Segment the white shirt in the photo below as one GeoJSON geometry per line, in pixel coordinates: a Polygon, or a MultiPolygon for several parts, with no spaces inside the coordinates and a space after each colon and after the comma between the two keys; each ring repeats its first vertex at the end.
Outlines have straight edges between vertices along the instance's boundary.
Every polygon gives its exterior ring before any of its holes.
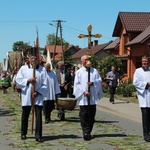
{"type": "MultiPolygon", "coordinates": [[[[28,79],[33,77],[33,68],[29,68],[28,65],[25,65],[21,67],[18,72],[16,77],[16,81],[18,85],[21,89],[21,96],[22,102],[22,106],[31,106],[31,101],[32,101],[31,97],[32,89],[32,85],[31,83],[27,84],[28,79]]],[[[46,87],[47,89],[46,85],[47,77],[46,70],[41,66],[40,65],[38,69],[36,69],[35,76],[36,76],[35,91],[38,91],[36,92],[40,93],[35,99],[35,105],[37,105],[42,106],[43,104],[43,98],[44,94],[46,97],[46,87]]]]}
{"type": "Polygon", "coordinates": [[[137,69],[136,70],[134,74],[133,80],[133,84],[135,87],[137,91],[137,94],[140,108],[141,107],[150,107],[150,88],[149,86],[147,90],[146,87],[148,81],[149,83],[150,79],[150,69],[149,67],[149,71],[144,71],[142,67],[137,69]]]}
{"type": "MultiPolygon", "coordinates": [[[[84,92],[87,91],[88,91],[88,84],[87,86],[88,78],[88,72],[85,67],[81,67],[80,69],[76,71],[74,83],[74,89],[73,93],[78,100],[78,104],[81,106],[86,105],[88,105],[88,100],[87,96],[84,95],[84,92]]],[[[94,85],[90,86],[90,105],[94,105],[98,103],[97,102],[98,99],[103,97],[103,93],[101,83],[102,81],[100,76],[98,72],[95,68],[90,67],[90,82],[93,82],[93,84],[94,85]]]]}
{"type": "Polygon", "coordinates": [[[47,71],[47,96],[43,98],[44,101],[49,100],[55,100],[56,99],[55,95],[59,93],[61,93],[60,89],[56,75],[53,71],[49,71],[48,73],[47,71]]]}

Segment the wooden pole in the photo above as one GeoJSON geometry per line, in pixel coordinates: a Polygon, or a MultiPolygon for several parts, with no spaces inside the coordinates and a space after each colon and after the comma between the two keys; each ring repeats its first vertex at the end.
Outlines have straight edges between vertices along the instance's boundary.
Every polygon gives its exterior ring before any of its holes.
{"type": "Polygon", "coordinates": [[[55,43],[53,56],[53,64],[55,60],[56,47],[57,43],[58,30],[59,26],[59,22],[57,22],[56,34],[55,39],[55,43]]]}
{"type": "MultiPolygon", "coordinates": [[[[35,98],[32,97],[32,95],[35,91],[35,83],[32,83],[32,87],[31,98],[32,102],[31,100],[32,108],[31,109],[32,113],[31,126],[31,134],[33,134],[34,122],[34,112],[35,106],[34,108],[35,104],[35,98]]],[[[36,75],[35,71],[36,72],[35,68],[36,70],[36,61],[35,52],[35,48],[33,48],[34,61],[33,62],[33,77],[34,79],[36,75]]]]}

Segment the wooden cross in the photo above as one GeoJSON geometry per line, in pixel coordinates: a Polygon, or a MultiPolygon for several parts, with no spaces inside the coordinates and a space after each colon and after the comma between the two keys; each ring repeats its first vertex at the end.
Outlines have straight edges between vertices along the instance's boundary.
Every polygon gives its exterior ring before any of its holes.
{"type": "Polygon", "coordinates": [[[84,37],[88,38],[88,52],[87,52],[90,57],[92,53],[91,46],[91,39],[92,37],[99,38],[103,36],[100,34],[91,34],[92,29],[92,25],[90,23],[87,28],[88,31],[88,35],[82,34],[78,34],[78,37],[81,38],[86,38],[84,37]]]}
{"type": "MultiPolygon", "coordinates": [[[[88,39],[88,53],[87,51],[89,58],[89,60],[86,64],[86,66],[88,70],[88,82],[90,82],[90,75],[91,61],[90,62],[92,52],[91,47],[91,39],[92,37],[99,38],[103,35],[99,34],[93,34],[95,35],[91,34],[92,29],[92,25],[90,23],[87,28],[88,30],[88,35],[80,34],[78,34],[79,39],[80,38],[84,38],[87,37],[88,39]]],[[[90,125],[90,95],[88,98],[88,121],[90,125]]],[[[90,86],[88,86],[88,91],[90,94],[90,86]]]]}

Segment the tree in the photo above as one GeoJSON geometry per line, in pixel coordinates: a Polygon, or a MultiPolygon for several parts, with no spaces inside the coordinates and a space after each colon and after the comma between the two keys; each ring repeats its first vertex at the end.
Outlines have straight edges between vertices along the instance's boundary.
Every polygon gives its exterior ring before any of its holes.
{"type": "Polygon", "coordinates": [[[23,42],[24,41],[18,41],[14,43],[13,46],[13,51],[25,51],[28,46],[28,44],[23,42]]]}
{"type": "MultiPolygon", "coordinates": [[[[55,45],[55,43],[56,37],[54,33],[53,34],[49,34],[47,37],[47,44],[54,45],[55,45]]],[[[68,47],[69,43],[67,42],[62,38],[63,46],[64,48],[68,47]]],[[[61,45],[61,38],[59,37],[57,37],[57,40],[56,45],[61,45]]]]}
{"type": "Polygon", "coordinates": [[[93,67],[97,69],[98,69],[98,60],[96,56],[97,55],[92,54],[91,57],[92,67],[93,67]]]}
{"type": "MultiPolygon", "coordinates": [[[[64,58],[65,62],[71,62],[71,55],[67,53],[64,52],[67,50],[67,49],[69,45],[69,42],[66,42],[62,37],[62,41],[64,53],[64,58]]],[[[53,34],[49,34],[47,37],[47,44],[54,45],[55,45],[55,43],[56,37],[54,33],[53,34]]],[[[56,45],[61,45],[61,38],[59,37],[57,37],[57,40],[56,45]]],[[[61,58],[62,60],[62,57],[61,58]]]]}
{"type": "Polygon", "coordinates": [[[64,56],[65,63],[68,63],[73,64],[74,62],[72,58],[71,53],[67,51],[65,51],[64,56]]]}
{"type": "Polygon", "coordinates": [[[114,55],[109,55],[109,56],[101,60],[99,63],[98,69],[100,74],[102,78],[103,81],[107,75],[107,73],[111,70],[111,66],[114,65],[116,66],[116,70],[117,70],[121,78],[123,78],[121,77],[125,74],[124,73],[122,69],[122,65],[123,67],[122,61],[119,59],[114,55]]]}

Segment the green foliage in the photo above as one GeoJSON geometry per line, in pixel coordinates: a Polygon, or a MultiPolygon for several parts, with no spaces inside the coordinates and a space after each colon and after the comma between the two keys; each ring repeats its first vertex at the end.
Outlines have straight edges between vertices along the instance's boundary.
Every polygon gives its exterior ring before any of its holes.
{"type": "Polygon", "coordinates": [[[129,82],[125,82],[121,83],[119,87],[117,87],[116,92],[116,94],[123,95],[123,97],[131,97],[134,91],[135,93],[136,90],[131,80],[127,81],[129,82]]]}
{"type": "Polygon", "coordinates": [[[10,85],[10,83],[8,79],[6,78],[8,77],[5,77],[0,80],[0,85],[4,87],[9,87],[10,85]]]}
{"type": "MultiPolygon", "coordinates": [[[[59,37],[57,37],[57,41],[56,41],[56,37],[54,33],[52,34],[48,34],[47,39],[47,44],[54,45],[55,45],[55,40],[56,42],[56,45],[61,45],[61,38],[59,37]]],[[[67,42],[62,38],[63,46],[65,50],[68,46],[70,44],[67,42]]]]}
{"type": "MultiPolygon", "coordinates": [[[[57,37],[57,41],[56,42],[56,37],[54,33],[53,34],[49,34],[47,37],[47,44],[51,45],[55,45],[55,41],[56,43],[56,45],[61,45],[62,44],[63,45],[63,49],[65,53],[64,54],[64,58],[65,62],[73,63],[72,59],[70,54],[65,52],[67,49],[69,45],[68,41],[67,43],[62,37],[62,42],[60,37],[57,37]]],[[[61,60],[63,60],[61,55],[60,59],[61,57],[61,60]]]]}
{"type": "Polygon", "coordinates": [[[107,94],[109,94],[109,87],[107,86],[102,86],[103,92],[107,94]]]}
{"type": "Polygon", "coordinates": [[[96,68],[97,70],[98,68],[98,60],[96,56],[94,55],[91,56],[92,67],[96,68]]]}
{"type": "Polygon", "coordinates": [[[23,42],[24,41],[18,41],[14,43],[13,46],[13,51],[22,51],[26,50],[26,49],[28,46],[28,44],[23,42]]]}
{"type": "Polygon", "coordinates": [[[103,59],[99,62],[98,70],[102,78],[103,81],[107,75],[107,73],[111,70],[111,66],[114,65],[116,66],[116,70],[120,73],[119,74],[121,78],[123,76],[123,72],[121,68],[122,68],[122,63],[120,59],[119,59],[114,55],[109,55],[109,56],[103,59]]]}
{"type": "Polygon", "coordinates": [[[72,58],[71,52],[70,54],[67,50],[64,54],[64,57],[65,63],[69,63],[73,64],[74,62],[74,60],[72,58]]]}

